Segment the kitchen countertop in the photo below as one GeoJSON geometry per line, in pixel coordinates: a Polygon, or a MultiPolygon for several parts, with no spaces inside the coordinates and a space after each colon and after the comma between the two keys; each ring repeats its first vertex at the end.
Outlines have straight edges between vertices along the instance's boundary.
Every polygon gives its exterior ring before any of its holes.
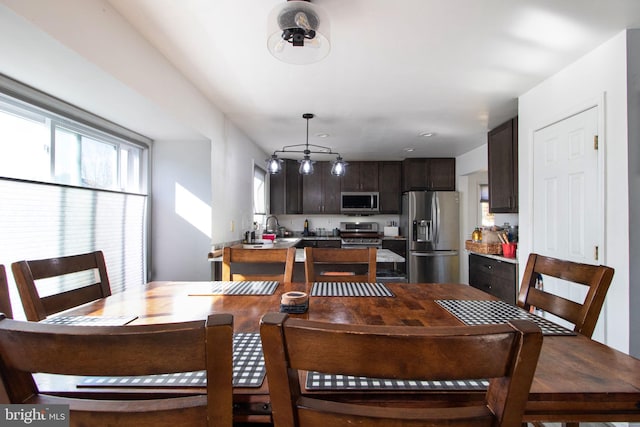
{"type": "Polygon", "coordinates": [[[516,258],[507,258],[500,255],[486,254],[466,250],[464,251],[470,254],[473,254],[500,261],[514,264],[518,264],[518,259],[516,258]]]}
{"type": "MultiPolygon", "coordinates": [[[[254,250],[263,250],[294,247],[299,241],[306,239],[317,239],[330,240],[341,239],[338,237],[292,237],[290,238],[277,238],[273,246],[274,247],[262,249],[258,248],[254,250]]],[[[388,249],[377,249],[377,263],[392,263],[405,262],[405,258],[388,249]]],[[[304,249],[300,248],[297,248],[295,262],[298,263],[303,263],[305,259],[304,254],[304,249]]],[[[222,256],[213,257],[209,256],[209,261],[216,262],[222,262],[222,256]]]]}

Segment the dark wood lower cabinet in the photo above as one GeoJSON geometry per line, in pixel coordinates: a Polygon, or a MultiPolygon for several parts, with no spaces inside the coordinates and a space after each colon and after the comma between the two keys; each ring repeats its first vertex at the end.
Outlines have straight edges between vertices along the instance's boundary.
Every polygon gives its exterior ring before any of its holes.
{"type": "Polygon", "coordinates": [[[469,284],[474,287],[493,295],[508,303],[512,304],[516,304],[517,287],[517,264],[486,257],[472,253],[469,256],[469,284]]]}
{"type": "Polygon", "coordinates": [[[341,239],[329,239],[331,240],[316,239],[310,238],[312,239],[305,238],[299,242],[296,246],[296,248],[312,247],[323,248],[341,248],[341,239]]]}

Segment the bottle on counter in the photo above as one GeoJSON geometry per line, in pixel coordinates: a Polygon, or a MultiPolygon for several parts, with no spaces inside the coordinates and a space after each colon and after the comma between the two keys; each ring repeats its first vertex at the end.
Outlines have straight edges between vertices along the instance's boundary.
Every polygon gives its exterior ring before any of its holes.
{"type": "Polygon", "coordinates": [[[303,236],[309,236],[309,223],[308,219],[305,219],[304,223],[303,236]]]}
{"type": "Polygon", "coordinates": [[[479,227],[476,227],[472,234],[472,240],[473,242],[478,243],[482,241],[482,232],[479,227]]]}

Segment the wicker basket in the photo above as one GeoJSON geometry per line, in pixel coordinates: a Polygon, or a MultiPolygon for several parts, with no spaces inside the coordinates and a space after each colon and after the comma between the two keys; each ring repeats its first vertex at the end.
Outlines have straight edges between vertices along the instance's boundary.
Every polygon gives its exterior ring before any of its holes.
{"type": "Polygon", "coordinates": [[[465,240],[465,249],[472,252],[483,254],[493,254],[497,255],[502,254],[502,247],[501,243],[481,243],[474,242],[470,240],[465,240]]]}

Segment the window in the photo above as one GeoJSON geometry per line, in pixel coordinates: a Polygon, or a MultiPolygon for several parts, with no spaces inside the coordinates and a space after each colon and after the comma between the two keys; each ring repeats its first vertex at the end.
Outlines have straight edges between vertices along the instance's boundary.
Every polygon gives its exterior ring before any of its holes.
{"type": "Polygon", "coordinates": [[[68,121],[19,103],[6,96],[0,96],[0,176],[4,177],[57,183],[92,188],[97,188],[138,193],[142,192],[143,175],[141,165],[143,148],[113,136],[79,124],[71,125],[68,121]]]}
{"type": "Polygon", "coordinates": [[[260,167],[254,164],[253,191],[253,222],[259,224],[265,224],[267,211],[266,200],[266,171],[260,167]]]}
{"type": "Polygon", "coordinates": [[[484,227],[490,227],[494,225],[495,221],[494,214],[489,212],[489,186],[486,184],[482,184],[479,186],[480,198],[480,224],[484,227]]]}
{"type": "MultiPolygon", "coordinates": [[[[103,250],[113,293],[146,283],[147,196],[146,187],[148,168],[147,163],[150,140],[61,101],[0,75],[0,201],[0,237],[0,264],[7,266],[18,260],[49,258],[103,250]]],[[[18,319],[24,316],[13,278],[9,275],[11,297],[14,314],[18,319]]],[[[63,280],[47,284],[50,294],[64,288],[63,280]]]]}

